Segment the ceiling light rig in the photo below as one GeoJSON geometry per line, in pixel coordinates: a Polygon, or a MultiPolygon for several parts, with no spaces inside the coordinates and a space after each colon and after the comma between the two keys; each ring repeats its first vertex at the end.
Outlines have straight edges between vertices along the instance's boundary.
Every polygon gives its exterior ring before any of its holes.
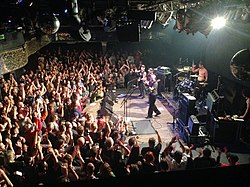
{"type": "MultiPolygon", "coordinates": [[[[101,10],[93,11],[95,16],[99,15],[99,20],[103,25],[103,29],[109,36],[116,31],[117,25],[124,25],[133,23],[139,21],[141,28],[140,32],[151,32],[150,30],[156,23],[160,24],[163,28],[167,27],[171,21],[175,22],[173,29],[179,33],[184,33],[193,35],[198,32],[207,37],[214,28],[211,24],[213,18],[217,16],[223,17],[225,20],[224,25],[235,24],[242,24],[250,22],[250,7],[249,0],[165,0],[159,0],[151,1],[147,0],[143,1],[133,0],[129,0],[125,9],[120,9],[109,4],[102,5],[101,10]],[[136,18],[131,19],[127,17],[129,10],[136,10],[143,14],[146,11],[156,13],[156,19],[150,19],[147,17],[136,18]],[[101,17],[99,14],[101,11],[101,17]]],[[[6,0],[0,3],[1,16],[0,17],[0,26],[1,32],[8,32],[22,28],[27,33],[32,33],[40,30],[44,33],[56,33],[58,30],[59,19],[60,23],[59,33],[63,29],[76,31],[75,34],[78,38],[87,35],[86,40],[89,38],[89,31],[93,32],[93,29],[88,29],[96,26],[96,22],[90,21],[88,16],[80,16],[84,14],[88,15],[89,8],[83,2],[78,0],[80,4],[75,0],[6,0]],[[40,18],[40,29],[30,27],[30,25],[37,26],[33,19],[38,15],[35,13],[39,12],[39,15],[47,11],[50,13],[50,18],[46,17],[40,18]],[[24,21],[29,20],[33,24],[24,23],[24,21]],[[33,6],[29,6],[32,2],[33,6]],[[2,14],[6,12],[7,15],[2,14]],[[6,10],[8,7],[8,13],[6,10]]]]}
{"type": "Polygon", "coordinates": [[[164,27],[166,27],[169,23],[172,17],[174,12],[173,7],[173,3],[165,4],[164,2],[163,4],[159,4],[159,8],[157,12],[157,21],[164,27]]]}
{"type": "Polygon", "coordinates": [[[152,4],[140,4],[140,9],[145,10],[153,10],[157,12],[157,20],[163,27],[167,26],[172,19],[176,20],[173,29],[180,33],[183,32],[194,35],[197,31],[203,34],[207,37],[212,30],[215,29],[221,28],[229,22],[248,23],[250,20],[250,5],[244,1],[230,0],[180,0],[170,1],[167,0],[163,1],[157,1],[152,4]],[[211,19],[217,17],[221,17],[214,20],[211,19]]]}

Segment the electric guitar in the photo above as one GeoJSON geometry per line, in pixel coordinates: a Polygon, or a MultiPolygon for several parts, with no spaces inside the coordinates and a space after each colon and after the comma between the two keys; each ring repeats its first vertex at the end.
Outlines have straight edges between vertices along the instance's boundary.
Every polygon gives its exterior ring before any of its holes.
{"type": "MultiPolygon", "coordinates": [[[[145,93],[148,94],[152,93],[155,88],[149,86],[149,81],[145,81],[144,83],[145,87],[145,93]]],[[[158,82],[156,83],[160,82],[160,79],[158,79],[154,82],[158,82]]]]}

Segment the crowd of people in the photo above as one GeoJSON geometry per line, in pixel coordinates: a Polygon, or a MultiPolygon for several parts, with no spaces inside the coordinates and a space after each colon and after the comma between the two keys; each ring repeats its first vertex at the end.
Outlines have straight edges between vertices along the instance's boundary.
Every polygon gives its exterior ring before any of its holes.
{"type": "MultiPolygon", "coordinates": [[[[102,179],[139,174],[165,172],[195,168],[218,167],[220,162],[211,157],[211,151],[207,147],[196,159],[192,155],[191,147],[185,146],[178,136],[174,136],[162,151],[163,143],[158,132],[156,131],[158,139],[150,138],[147,147],[142,147],[134,136],[128,137],[128,124],[121,115],[115,123],[109,117],[92,113],[84,109],[90,104],[103,99],[107,93],[117,87],[126,87],[129,80],[128,75],[136,74],[142,65],[142,60],[137,52],[131,62],[123,53],[114,53],[100,54],[81,49],[65,50],[59,48],[53,51],[38,52],[37,66],[36,70],[28,70],[17,79],[12,73],[9,79],[1,78],[1,88],[2,100],[0,104],[0,160],[0,180],[1,186],[11,186],[16,185],[29,186],[54,183],[62,183],[83,180],[102,179]],[[179,143],[183,151],[175,150],[173,144],[179,143]]],[[[233,165],[237,164],[235,157],[233,165]]]]}

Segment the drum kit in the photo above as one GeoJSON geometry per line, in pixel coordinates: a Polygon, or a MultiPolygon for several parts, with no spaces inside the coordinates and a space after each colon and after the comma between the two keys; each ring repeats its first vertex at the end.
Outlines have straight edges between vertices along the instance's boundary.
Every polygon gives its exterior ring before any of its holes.
{"type": "Polygon", "coordinates": [[[177,72],[174,76],[176,77],[176,82],[174,90],[174,98],[178,101],[182,93],[189,93],[189,94],[194,96],[195,94],[196,83],[197,81],[198,75],[194,74],[191,74],[192,70],[192,67],[186,66],[185,66],[181,68],[177,68],[177,72]]]}

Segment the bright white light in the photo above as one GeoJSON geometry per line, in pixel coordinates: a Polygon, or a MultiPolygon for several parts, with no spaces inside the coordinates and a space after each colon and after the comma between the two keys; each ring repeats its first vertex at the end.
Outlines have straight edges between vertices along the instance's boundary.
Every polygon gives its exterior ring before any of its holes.
{"type": "Polygon", "coordinates": [[[219,29],[225,26],[226,22],[226,19],[222,17],[217,17],[213,19],[211,23],[211,25],[212,25],[214,29],[219,29]]]}

